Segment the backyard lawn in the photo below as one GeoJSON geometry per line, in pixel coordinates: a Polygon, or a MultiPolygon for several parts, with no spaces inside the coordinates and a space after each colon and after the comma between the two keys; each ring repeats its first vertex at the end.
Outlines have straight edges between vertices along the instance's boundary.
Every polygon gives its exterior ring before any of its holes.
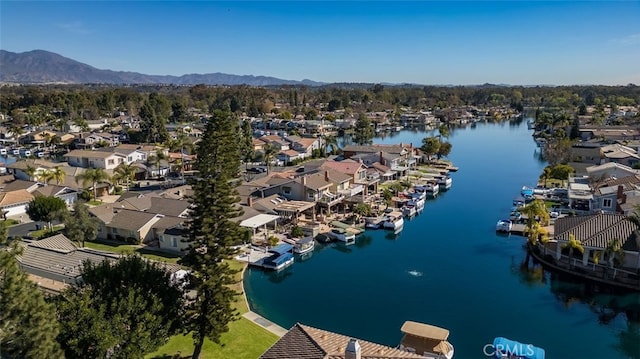
{"type": "MultiPolygon", "coordinates": [[[[203,358],[253,359],[257,358],[272,345],[277,341],[278,337],[274,334],[244,318],[240,316],[240,319],[229,324],[229,331],[221,336],[221,344],[216,344],[206,339],[201,356],[203,358]]],[[[156,352],[146,356],[147,359],[154,358],[172,358],[179,355],[180,358],[190,358],[193,350],[193,341],[190,335],[178,335],[171,338],[168,343],[163,346],[156,352]]],[[[240,315],[248,311],[247,305],[243,295],[241,294],[236,297],[234,305],[240,315]]],[[[234,268],[240,270],[244,269],[245,264],[237,261],[229,261],[230,265],[234,268]]],[[[242,291],[242,281],[234,286],[237,291],[242,291]]],[[[241,272],[238,272],[238,279],[241,279],[241,272]]]]}

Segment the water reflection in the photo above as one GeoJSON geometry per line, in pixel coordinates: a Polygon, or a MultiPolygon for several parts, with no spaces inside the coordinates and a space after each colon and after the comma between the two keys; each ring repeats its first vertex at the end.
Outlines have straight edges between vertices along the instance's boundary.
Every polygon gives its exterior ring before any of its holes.
{"type": "Polygon", "coordinates": [[[358,248],[363,248],[369,246],[372,242],[373,239],[372,236],[365,234],[361,234],[363,235],[360,235],[356,238],[355,245],[358,248]]]}
{"type": "Polygon", "coordinates": [[[293,270],[292,265],[288,267],[283,269],[279,271],[274,271],[268,272],[267,276],[269,281],[275,283],[280,283],[282,282],[293,274],[293,270]]]}
{"type": "Polygon", "coordinates": [[[628,358],[640,359],[640,293],[616,288],[592,282],[572,282],[570,277],[564,274],[545,270],[540,264],[532,261],[530,265],[526,260],[519,264],[515,264],[512,258],[512,272],[518,275],[521,283],[529,287],[545,287],[548,283],[550,291],[563,308],[568,309],[575,305],[584,305],[594,314],[593,318],[598,324],[612,328],[618,340],[614,347],[619,352],[628,358]],[[624,325],[620,329],[620,323],[624,325]]]}

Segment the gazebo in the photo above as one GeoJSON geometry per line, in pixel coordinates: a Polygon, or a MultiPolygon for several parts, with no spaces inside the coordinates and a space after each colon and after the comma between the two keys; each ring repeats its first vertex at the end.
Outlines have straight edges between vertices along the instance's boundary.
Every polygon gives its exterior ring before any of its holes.
{"type": "Polygon", "coordinates": [[[265,214],[259,214],[244,220],[240,224],[240,226],[253,229],[251,230],[254,237],[256,233],[256,229],[260,227],[264,227],[265,233],[267,230],[267,224],[274,222],[274,228],[277,228],[277,220],[281,217],[277,215],[265,214]]]}

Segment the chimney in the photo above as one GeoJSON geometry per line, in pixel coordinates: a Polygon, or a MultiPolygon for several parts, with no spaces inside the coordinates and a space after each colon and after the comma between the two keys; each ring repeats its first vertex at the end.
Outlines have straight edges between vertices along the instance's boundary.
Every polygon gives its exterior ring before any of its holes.
{"type": "Polygon", "coordinates": [[[361,359],[361,348],[357,340],[352,338],[351,338],[348,343],[345,350],[345,359],[361,359]]]}
{"type": "Polygon", "coordinates": [[[304,175],[302,177],[302,182],[303,186],[306,186],[307,181],[307,177],[308,176],[304,175]]]}
{"type": "Polygon", "coordinates": [[[626,203],[627,196],[628,195],[624,194],[623,189],[624,189],[622,185],[618,185],[617,191],[616,202],[616,212],[620,213],[624,213],[624,212],[621,207],[622,204],[626,203]]]}
{"type": "Polygon", "coordinates": [[[253,203],[253,199],[250,195],[247,199],[247,205],[248,207],[252,207],[253,203]]]}
{"type": "Polygon", "coordinates": [[[327,172],[325,169],[325,181],[328,182],[329,182],[328,170],[327,172]]]}
{"type": "Polygon", "coordinates": [[[384,152],[380,151],[379,156],[379,163],[383,165],[384,165],[383,158],[383,153],[384,152]]]}

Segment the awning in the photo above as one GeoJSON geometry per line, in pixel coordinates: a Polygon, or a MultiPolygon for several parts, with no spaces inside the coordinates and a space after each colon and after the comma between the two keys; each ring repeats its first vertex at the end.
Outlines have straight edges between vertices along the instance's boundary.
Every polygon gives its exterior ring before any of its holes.
{"type": "Polygon", "coordinates": [[[440,340],[446,340],[449,335],[449,331],[445,329],[438,327],[426,324],[410,321],[406,321],[401,328],[401,331],[406,334],[414,335],[415,336],[435,339],[440,340]]]}
{"type": "Polygon", "coordinates": [[[289,244],[280,244],[269,249],[268,252],[277,254],[281,255],[286,253],[292,251],[293,247],[293,245],[289,244]]]}
{"type": "Polygon", "coordinates": [[[262,214],[257,215],[242,221],[240,224],[240,226],[254,229],[263,226],[276,220],[280,218],[278,215],[262,214]]]}

